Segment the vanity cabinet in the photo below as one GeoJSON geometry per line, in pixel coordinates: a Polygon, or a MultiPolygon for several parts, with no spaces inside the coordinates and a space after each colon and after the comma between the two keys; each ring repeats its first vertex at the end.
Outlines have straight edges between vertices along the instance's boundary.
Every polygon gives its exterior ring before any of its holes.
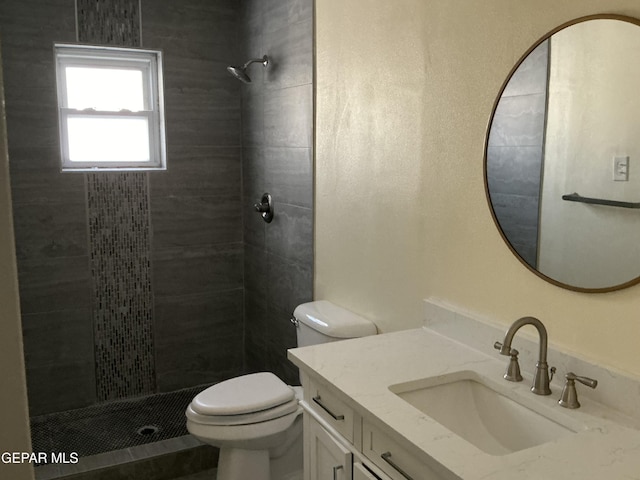
{"type": "Polygon", "coordinates": [[[302,375],[305,397],[302,404],[304,408],[304,480],[450,480],[436,472],[427,464],[411,454],[407,449],[391,438],[372,423],[363,419],[361,415],[341,399],[330,387],[304,375],[302,375]]]}

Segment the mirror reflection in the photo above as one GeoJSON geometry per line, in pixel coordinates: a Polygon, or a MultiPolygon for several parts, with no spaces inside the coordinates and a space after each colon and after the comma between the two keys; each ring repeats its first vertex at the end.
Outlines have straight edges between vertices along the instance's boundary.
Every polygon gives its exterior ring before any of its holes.
{"type": "Polygon", "coordinates": [[[553,283],[566,288],[584,291],[607,291],[637,283],[640,271],[640,209],[636,208],[640,198],[640,97],[636,92],[640,83],[640,28],[633,19],[615,18],[591,18],[558,30],[540,43],[522,60],[505,85],[494,112],[488,136],[485,169],[487,190],[495,220],[512,251],[532,270],[553,283]]]}

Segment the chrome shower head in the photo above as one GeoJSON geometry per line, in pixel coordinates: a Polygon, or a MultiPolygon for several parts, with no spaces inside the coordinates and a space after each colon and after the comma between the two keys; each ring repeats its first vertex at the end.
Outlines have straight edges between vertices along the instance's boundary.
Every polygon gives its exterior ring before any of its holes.
{"type": "Polygon", "coordinates": [[[244,83],[248,84],[251,83],[251,78],[247,75],[246,71],[247,67],[253,63],[262,63],[265,68],[269,64],[269,59],[266,54],[262,58],[258,59],[252,59],[245,63],[242,67],[234,66],[228,66],[227,71],[236,78],[244,83]]]}
{"type": "Polygon", "coordinates": [[[244,83],[248,84],[252,82],[250,78],[246,73],[243,67],[229,66],[228,65],[227,70],[227,71],[236,78],[244,83]]]}

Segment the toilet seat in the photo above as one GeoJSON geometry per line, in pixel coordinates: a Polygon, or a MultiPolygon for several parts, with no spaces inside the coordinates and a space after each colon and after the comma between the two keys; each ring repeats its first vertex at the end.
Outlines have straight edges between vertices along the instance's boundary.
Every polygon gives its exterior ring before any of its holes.
{"type": "Polygon", "coordinates": [[[197,395],[191,403],[192,409],[199,414],[209,416],[224,416],[249,414],[266,410],[288,403],[295,399],[295,391],[283,382],[275,374],[268,372],[261,372],[237,377],[221,382],[206,389],[197,395]]]}
{"type": "Polygon", "coordinates": [[[269,409],[237,415],[204,415],[195,411],[193,404],[188,407],[186,411],[187,418],[193,422],[205,425],[230,426],[237,425],[246,425],[264,422],[282,417],[292,413],[296,412],[299,407],[297,397],[289,402],[269,409]]]}
{"type": "Polygon", "coordinates": [[[203,391],[195,397],[187,409],[186,414],[189,420],[198,424],[222,426],[247,425],[264,422],[283,417],[297,411],[301,387],[289,387],[271,372],[260,372],[230,379],[212,386],[203,391]]]}

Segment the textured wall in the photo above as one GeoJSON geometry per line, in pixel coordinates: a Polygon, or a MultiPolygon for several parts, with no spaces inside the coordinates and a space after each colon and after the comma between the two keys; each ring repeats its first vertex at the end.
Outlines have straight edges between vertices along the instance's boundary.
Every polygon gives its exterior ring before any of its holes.
{"type": "MultiPolygon", "coordinates": [[[[450,219],[454,214],[448,200],[439,200],[435,189],[446,189],[448,198],[459,188],[460,180],[448,178],[452,162],[444,156],[445,146],[459,146],[468,133],[463,127],[453,138],[445,137],[443,127],[461,113],[453,109],[435,110],[438,100],[448,95],[459,96],[452,86],[441,83],[438,90],[429,87],[443,75],[442,65],[433,65],[433,58],[439,50],[454,48],[442,43],[427,43],[429,28],[436,32],[445,27],[435,15],[431,26],[425,18],[431,14],[431,2],[416,0],[358,2],[324,1],[316,2],[316,42],[315,273],[315,298],[331,300],[372,320],[383,331],[418,326],[422,310],[420,300],[425,296],[424,285],[437,264],[427,268],[424,259],[427,247],[437,263],[442,254],[428,239],[428,232],[444,241],[451,235],[426,219],[427,214],[433,210],[450,219]],[[432,178],[433,185],[426,186],[425,178],[432,178]]],[[[463,60],[452,55],[450,69],[463,60]]],[[[478,81],[474,74],[468,82],[478,81]]],[[[477,180],[481,186],[482,172],[477,180]]]]}
{"type": "Polygon", "coordinates": [[[289,321],[294,306],[312,299],[313,240],[312,236],[313,174],[312,157],[313,101],[312,0],[248,0],[243,2],[243,51],[232,63],[236,65],[267,54],[271,57],[271,64],[265,69],[259,64],[252,65],[248,72],[253,81],[250,85],[242,84],[243,198],[245,261],[245,310],[247,367],[252,370],[271,370],[288,382],[298,383],[297,373],[286,357],[286,349],[296,346],[295,329],[289,321]],[[271,193],[275,206],[275,219],[267,225],[252,208],[265,191],[271,193]]]}
{"type": "Polygon", "coordinates": [[[640,7],[635,0],[542,0],[510,1],[416,0],[351,2],[324,0],[316,3],[316,115],[315,294],[370,316],[384,332],[421,325],[421,299],[433,297],[507,325],[522,315],[537,315],[548,327],[551,343],[601,363],[640,375],[640,357],[636,346],[640,331],[637,313],[640,308],[639,286],[611,294],[579,294],[550,285],[527,270],[509,251],[495,228],[485,197],[483,178],[483,156],[486,128],[496,96],[509,71],[524,52],[551,29],[576,17],[605,11],[640,17],[640,7]]]}

